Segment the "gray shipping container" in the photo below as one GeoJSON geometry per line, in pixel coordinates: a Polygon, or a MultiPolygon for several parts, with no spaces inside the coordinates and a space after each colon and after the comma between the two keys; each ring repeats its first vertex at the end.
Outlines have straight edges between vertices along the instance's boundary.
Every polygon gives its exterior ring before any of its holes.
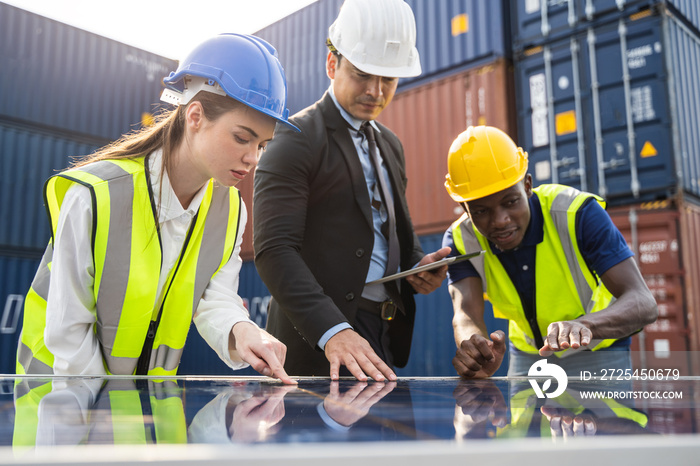
{"type": "Polygon", "coordinates": [[[519,144],[530,154],[530,170],[537,184],[552,182],[570,185],[602,195],[613,205],[667,198],[682,190],[700,196],[700,140],[697,132],[700,127],[700,86],[697,78],[700,67],[700,36],[670,11],[650,9],[640,13],[588,29],[570,37],[526,50],[516,58],[515,65],[519,144]]]}
{"type": "Polygon", "coordinates": [[[135,128],[143,121],[148,121],[158,102],[162,86],[161,79],[176,68],[178,62],[85,31],[0,2],[0,90],[0,120],[60,129],[67,138],[88,135],[112,140],[135,128]]]}
{"type": "MultiPolygon", "coordinates": [[[[420,55],[423,72],[421,76],[399,80],[400,88],[417,85],[436,78],[443,74],[485,64],[510,55],[510,44],[508,24],[508,9],[505,0],[406,0],[414,12],[417,28],[417,47],[420,55]]],[[[329,27],[337,16],[342,0],[320,0],[255,33],[277,48],[281,62],[286,71],[289,94],[288,106],[291,113],[295,113],[318,100],[330,84],[325,71],[325,60],[328,50],[325,45],[329,27]]]]}

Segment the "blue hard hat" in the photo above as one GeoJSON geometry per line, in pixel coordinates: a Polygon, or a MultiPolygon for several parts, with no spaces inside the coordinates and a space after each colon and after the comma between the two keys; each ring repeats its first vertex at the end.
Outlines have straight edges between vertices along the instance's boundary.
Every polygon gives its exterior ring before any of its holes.
{"type": "MultiPolygon", "coordinates": [[[[201,88],[214,93],[227,95],[262,113],[267,115],[299,132],[297,127],[288,122],[289,111],[286,107],[287,95],[286,78],[274,47],[262,39],[251,35],[229,33],[219,35],[207,40],[195,48],[180,64],[177,70],[162,80],[167,87],[180,93],[187,87],[185,77],[198,77],[203,84],[201,88]]],[[[178,103],[186,104],[193,94],[178,103]]]]}

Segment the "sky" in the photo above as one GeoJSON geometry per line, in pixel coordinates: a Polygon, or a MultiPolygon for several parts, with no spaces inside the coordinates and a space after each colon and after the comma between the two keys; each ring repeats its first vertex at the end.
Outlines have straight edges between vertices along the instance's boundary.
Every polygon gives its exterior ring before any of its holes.
{"type": "Polygon", "coordinates": [[[214,35],[225,32],[253,33],[318,0],[159,0],[0,0],[0,2],[12,5],[148,51],[168,58],[180,60],[197,44],[214,35]]]}

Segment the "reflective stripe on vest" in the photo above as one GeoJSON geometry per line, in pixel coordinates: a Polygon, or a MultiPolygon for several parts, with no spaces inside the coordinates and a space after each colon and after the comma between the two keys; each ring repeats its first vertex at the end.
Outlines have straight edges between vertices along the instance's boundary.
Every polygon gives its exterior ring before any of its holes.
{"type": "MultiPolygon", "coordinates": [[[[546,400],[546,405],[552,408],[562,408],[568,410],[572,416],[579,416],[586,411],[596,419],[609,419],[616,418],[629,419],[643,428],[648,425],[648,418],[646,414],[624,405],[610,398],[580,399],[580,389],[574,390],[569,389],[560,396],[546,400]]],[[[532,389],[528,388],[514,394],[510,400],[510,424],[502,428],[497,428],[497,437],[502,438],[521,438],[526,436],[530,430],[533,417],[536,409],[540,409],[537,405],[537,397],[532,389]]],[[[542,415],[539,426],[533,426],[543,439],[552,436],[551,424],[546,416],[542,415]]]]}
{"type": "Polygon", "coordinates": [[[38,407],[40,402],[46,394],[50,393],[52,389],[52,382],[45,380],[36,380],[29,378],[24,378],[20,379],[15,379],[14,396],[14,423],[12,444],[14,448],[23,453],[25,450],[20,447],[32,447],[36,446],[38,422],[39,424],[38,407]]]}
{"type": "Polygon", "coordinates": [[[88,443],[112,443],[116,445],[139,445],[157,443],[187,443],[187,427],[182,398],[182,390],[174,380],[139,380],[144,386],[138,385],[132,380],[108,380],[91,411],[109,415],[110,423],[95,425],[100,429],[88,437],[88,443]]]}
{"type": "MultiPolygon", "coordinates": [[[[187,443],[187,426],[182,398],[183,390],[175,380],[140,380],[136,382],[130,379],[107,379],[94,404],[86,406],[87,410],[79,413],[78,418],[83,422],[75,422],[67,426],[69,432],[62,432],[62,437],[75,438],[68,434],[87,433],[77,437],[82,439],[81,444],[100,444],[131,445],[158,443],[187,443]]],[[[37,382],[31,379],[17,380],[15,386],[15,413],[13,436],[13,448],[37,446],[37,439],[42,446],[56,439],[52,436],[48,438],[37,438],[39,420],[40,416],[54,417],[60,413],[44,411],[40,413],[39,409],[47,409],[47,405],[40,406],[43,399],[50,393],[56,393],[51,383],[44,380],[37,382]]],[[[61,409],[60,405],[53,403],[54,409],[61,409]]]]}
{"type": "Polygon", "coordinates": [[[177,264],[170,272],[160,299],[158,287],[162,261],[160,239],[155,220],[156,216],[148,175],[142,158],[102,161],[64,172],[49,179],[45,187],[45,197],[52,229],[52,238],[33,283],[25,304],[24,325],[18,350],[18,373],[52,373],[53,357],[44,345],[43,335],[53,243],[61,205],[68,189],[76,183],[90,188],[93,205],[92,247],[95,275],[93,291],[96,304],[96,334],[100,343],[107,371],[114,374],[132,374],[142,350],[150,322],[161,316],[153,344],[148,374],[163,375],[176,373],[193,314],[210,280],[233,254],[240,218],[240,194],[236,189],[219,186],[210,180],[177,264]]]}
{"type": "MultiPolygon", "coordinates": [[[[543,185],[535,189],[542,207],[544,222],[544,240],[536,246],[535,278],[536,282],[535,306],[538,326],[543,336],[547,334],[547,327],[552,322],[574,319],[590,312],[596,312],[608,307],[614,298],[601,281],[589,268],[581,255],[576,239],[576,214],[585,201],[592,197],[604,205],[602,198],[561,185],[543,185]]],[[[533,354],[538,350],[518,293],[497,256],[492,252],[487,239],[478,232],[466,215],[451,226],[456,248],[461,253],[480,247],[486,251],[481,262],[472,261],[484,284],[488,298],[493,305],[495,317],[509,319],[509,337],[514,346],[522,351],[533,354]]],[[[588,346],[554,353],[559,357],[566,356],[585,349],[600,349],[611,345],[615,339],[603,340],[593,340],[588,346]]]]}

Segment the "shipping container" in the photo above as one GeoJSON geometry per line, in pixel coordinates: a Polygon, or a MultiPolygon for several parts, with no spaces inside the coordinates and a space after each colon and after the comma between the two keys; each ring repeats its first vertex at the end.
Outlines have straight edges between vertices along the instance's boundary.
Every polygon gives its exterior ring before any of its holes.
{"type": "Polygon", "coordinates": [[[700,196],[700,164],[698,132],[700,125],[700,88],[696,77],[700,59],[700,38],[667,10],[647,10],[642,14],[623,18],[564,39],[526,50],[515,58],[516,91],[519,143],[529,154],[531,172],[537,184],[554,182],[573,186],[605,196],[612,206],[667,198],[683,191],[700,196]]]}
{"type": "Polygon", "coordinates": [[[643,331],[632,339],[635,368],[678,369],[682,375],[698,375],[696,357],[698,337],[698,314],[697,303],[700,296],[700,256],[698,252],[698,237],[700,233],[700,207],[689,197],[612,208],[608,211],[612,220],[620,230],[633,251],[642,274],[657,303],[659,314],[657,321],[645,327],[643,331]]]}
{"type": "Polygon", "coordinates": [[[420,76],[400,81],[399,86],[411,87],[439,78],[444,74],[475,67],[501,59],[510,57],[511,51],[508,0],[406,0],[413,10],[416,21],[416,46],[421,57],[422,72],[420,76]]]}
{"type": "Polygon", "coordinates": [[[60,132],[49,132],[36,127],[11,124],[0,122],[0,208],[4,221],[0,223],[0,255],[14,254],[41,256],[50,238],[50,230],[47,214],[44,207],[43,188],[45,181],[52,175],[65,168],[72,162],[71,158],[86,155],[98,148],[100,141],[93,138],[72,139],[61,135],[60,132]]]}
{"type": "Polygon", "coordinates": [[[378,120],[390,128],[401,139],[404,149],[408,182],[407,199],[415,229],[421,235],[442,232],[463,213],[462,208],[449,197],[444,186],[447,164],[448,151],[454,139],[469,126],[486,124],[500,128],[516,139],[516,130],[512,66],[508,60],[498,60],[492,63],[471,69],[398,93],[390,105],[383,111],[378,120]]]}
{"type": "Polygon", "coordinates": [[[17,345],[22,325],[22,315],[24,300],[39,265],[40,259],[0,255],[0,298],[1,313],[0,318],[0,374],[14,374],[17,345]]]}
{"type": "MultiPolygon", "coordinates": [[[[508,8],[503,0],[407,0],[408,4],[412,7],[416,21],[417,48],[419,52],[423,72],[419,77],[400,79],[399,87],[416,85],[434,79],[443,73],[487,63],[502,57],[509,57],[511,48],[508,24],[508,8]]],[[[289,93],[288,106],[292,114],[312,104],[322,96],[330,83],[325,71],[325,60],[328,50],[325,46],[329,27],[337,16],[343,0],[320,0],[255,33],[272,44],[277,50],[286,73],[289,93]]]]}
{"type": "Polygon", "coordinates": [[[112,140],[150,120],[162,90],[162,78],[176,69],[177,62],[88,32],[0,2],[0,59],[3,64],[0,73],[0,117],[3,121],[22,122],[62,130],[66,137],[89,135],[112,140]]]}
{"type": "MultiPolygon", "coordinates": [[[[453,309],[446,282],[439,289],[429,295],[415,294],[417,311],[411,353],[407,366],[396,371],[399,376],[456,376],[452,361],[456,351],[452,326],[453,309]]],[[[178,374],[226,375],[233,373],[218,357],[202,338],[193,324],[190,330],[178,374]]],[[[258,274],[253,262],[247,261],[242,265],[239,293],[250,312],[251,317],[261,328],[265,326],[267,319],[267,309],[271,296],[258,274]]],[[[491,306],[487,303],[485,314],[485,321],[489,331],[502,330],[507,334],[507,321],[494,318],[491,306]]],[[[441,247],[442,233],[419,237],[425,253],[435,251],[441,247]]],[[[508,360],[507,354],[502,365],[495,375],[505,376],[507,372],[508,360]]],[[[234,374],[257,374],[254,370],[247,368],[234,374]]]]}
{"type": "Polygon", "coordinates": [[[515,0],[510,2],[513,49],[518,50],[573,35],[588,27],[612,20],[620,16],[628,16],[651,7],[657,8],[664,6],[676,12],[681,19],[696,30],[700,24],[700,4],[695,0],[515,0]]]}

